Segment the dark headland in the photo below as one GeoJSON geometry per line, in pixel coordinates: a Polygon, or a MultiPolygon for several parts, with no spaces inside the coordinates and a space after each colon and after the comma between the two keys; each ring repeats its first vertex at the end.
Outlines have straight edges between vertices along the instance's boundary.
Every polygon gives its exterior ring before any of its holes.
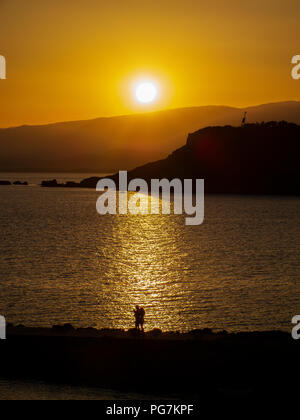
{"type": "Polygon", "coordinates": [[[74,329],[71,325],[57,326],[51,329],[8,326],[7,340],[0,340],[1,376],[10,379],[40,380],[55,383],[101,387],[130,391],[170,396],[206,398],[222,396],[231,397],[259,397],[269,396],[273,398],[293,395],[294,385],[290,380],[292,373],[296,368],[300,347],[300,341],[294,341],[289,333],[279,331],[228,333],[224,331],[214,333],[211,329],[195,330],[188,333],[164,332],[157,330],[150,331],[144,334],[131,330],[127,331],[119,330],[74,329]]]}
{"type": "MultiPolygon", "coordinates": [[[[141,178],[146,180],[166,178],[170,180],[175,178],[184,179],[205,179],[205,193],[237,194],[300,195],[300,125],[283,121],[254,124],[249,124],[239,127],[228,126],[204,128],[188,136],[186,145],[175,151],[165,159],[144,165],[128,172],[128,180],[135,178],[141,178]]],[[[76,183],[58,184],[55,180],[43,182],[42,186],[49,187],[95,188],[100,178],[94,177],[76,183]]],[[[109,177],[118,184],[118,173],[109,177]]]]}

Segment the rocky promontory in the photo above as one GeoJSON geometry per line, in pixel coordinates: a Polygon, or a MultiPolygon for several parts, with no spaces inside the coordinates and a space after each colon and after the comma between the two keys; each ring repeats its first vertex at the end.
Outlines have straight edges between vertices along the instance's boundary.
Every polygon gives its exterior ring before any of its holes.
{"type": "MultiPolygon", "coordinates": [[[[249,124],[239,127],[228,126],[204,128],[188,136],[186,145],[175,151],[165,159],[144,165],[128,172],[128,180],[135,178],[141,178],[146,180],[166,178],[170,180],[175,178],[184,179],[205,179],[205,193],[271,195],[300,195],[300,126],[282,121],[257,124],[249,124]]],[[[62,187],[95,188],[100,177],[92,177],[77,183],[58,184],[55,180],[42,183],[43,187],[62,187]]],[[[118,173],[109,177],[115,181],[118,187],[118,173]]]]}

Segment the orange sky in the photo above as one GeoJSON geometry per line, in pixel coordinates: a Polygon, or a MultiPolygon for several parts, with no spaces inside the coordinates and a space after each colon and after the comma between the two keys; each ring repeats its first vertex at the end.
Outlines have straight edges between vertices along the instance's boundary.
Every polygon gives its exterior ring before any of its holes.
{"type": "Polygon", "coordinates": [[[300,4],[299,0],[252,0],[247,1],[233,0],[109,0],[0,0],[0,53],[7,59],[7,81],[0,80],[0,127],[6,126],[83,119],[167,108],[214,104],[241,106],[292,99],[300,100],[300,82],[291,78],[291,57],[300,53],[300,4]],[[137,104],[132,95],[132,84],[142,77],[156,80],[161,89],[160,96],[155,104],[148,106],[137,104]]]}

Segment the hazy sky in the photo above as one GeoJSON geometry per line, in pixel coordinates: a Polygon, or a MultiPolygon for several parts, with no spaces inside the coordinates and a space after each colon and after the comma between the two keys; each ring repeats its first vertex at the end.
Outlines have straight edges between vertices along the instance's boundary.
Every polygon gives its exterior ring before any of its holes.
{"type": "Polygon", "coordinates": [[[25,0],[0,0],[0,53],[7,59],[7,81],[0,80],[0,126],[6,126],[90,118],[166,108],[214,104],[240,106],[285,100],[300,99],[300,81],[294,81],[291,77],[291,57],[300,53],[300,0],[221,0],[25,0]],[[159,99],[152,106],[140,106],[133,98],[132,85],[143,77],[155,80],[160,87],[159,99]]]}

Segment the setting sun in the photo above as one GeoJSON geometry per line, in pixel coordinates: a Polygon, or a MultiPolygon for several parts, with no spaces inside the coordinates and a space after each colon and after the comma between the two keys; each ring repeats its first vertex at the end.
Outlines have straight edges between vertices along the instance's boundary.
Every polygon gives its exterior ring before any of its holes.
{"type": "Polygon", "coordinates": [[[135,95],[137,100],[141,103],[147,104],[152,102],[156,99],[158,92],[156,85],[152,82],[145,82],[138,84],[138,85],[135,90],[135,95]]]}

